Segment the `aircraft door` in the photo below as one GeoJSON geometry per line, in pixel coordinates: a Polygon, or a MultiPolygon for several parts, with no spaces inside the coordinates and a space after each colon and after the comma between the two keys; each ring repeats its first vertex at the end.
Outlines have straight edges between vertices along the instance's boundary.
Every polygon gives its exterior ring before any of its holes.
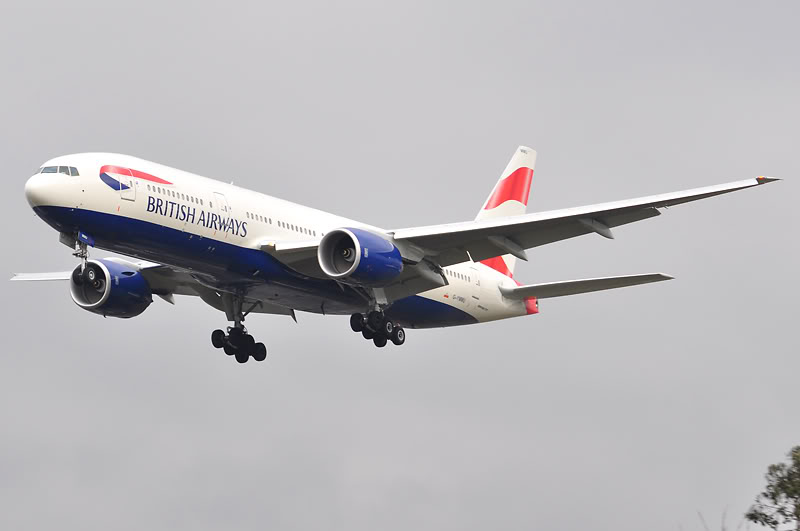
{"type": "Polygon", "coordinates": [[[136,183],[130,170],[126,168],[120,168],[117,170],[125,173],[119,173],[120,191],[120,196],[122,200],[135,201],[136,197],[136,183]]]}
{"type": "Polygon", "coordinates": [[[471,265],[470,270],[471,282],[471,298],[474,304],[479,305],[484,297],[484,293],[483,292],[485,288],[482,285],[480,271],[477,267],[471,265]]]}
{"type": "MultiPolygon", "coordinates": [[[[215,192],[213,193],[214,199],[214,210],[217,215],[219,220],[229,223],[232,216],[231,210],[224,195],[220,193],[215,192]]],[[[222,227],[218,224],[217,232],[223,232],[222,237],[226,239],[229,231],[222,227]]]]}

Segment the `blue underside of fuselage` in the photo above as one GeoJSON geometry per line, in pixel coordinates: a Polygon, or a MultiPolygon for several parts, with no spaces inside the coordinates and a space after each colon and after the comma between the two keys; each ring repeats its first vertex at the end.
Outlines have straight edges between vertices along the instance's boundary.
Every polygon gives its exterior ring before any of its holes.
{"type": "MultiPolygon", "coordinates": [[[[191,270],[212,278],[221,285],[237,285],[250,286],[267,284],[286,297],[295,309],[319,313],[344,313],[363,310],[364,302],[355,292],[342,290],[336,282],[307,277],[292,270],[267,253],[152,223],[122,216],[82,209],[48,206],[34,207],[36,214],[60,233],[74,234],[78,230],[88,233],[95,241],[95,247],[142,259],[191,270]]],[[[418,296],[413,296],[393,302],[387,313],[392,319],[407,326],[420,328],[462,325],[476,322],[474,317],[449,305],[418,296]]]]}

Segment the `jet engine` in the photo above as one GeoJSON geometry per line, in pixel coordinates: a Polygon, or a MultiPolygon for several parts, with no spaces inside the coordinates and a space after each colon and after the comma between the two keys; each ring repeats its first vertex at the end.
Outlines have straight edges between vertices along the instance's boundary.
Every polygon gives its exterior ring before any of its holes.
{"type": "Polygon", "coordinates": [[[371,286],[382,286],[388,284],[403,271],[403,261],[400,251],[387,237],[363,229],[349,228],[340,228],[328,232],[322,239],[318,248],[318,259],[321,269],[330,277],[348,284],[371,286]]]}
{"type": "Polygon", "coordinates": [[[84,270],[79,266],[73,271],[70,281],[70,291],[73,301],[82,308],[94,313],[109,317],[128,318],[138,316],[152,303],[152,293],[149,284],[140,272],[130,264],[121,263],[105,259],[100,260],[88,260],[84,270]]]}

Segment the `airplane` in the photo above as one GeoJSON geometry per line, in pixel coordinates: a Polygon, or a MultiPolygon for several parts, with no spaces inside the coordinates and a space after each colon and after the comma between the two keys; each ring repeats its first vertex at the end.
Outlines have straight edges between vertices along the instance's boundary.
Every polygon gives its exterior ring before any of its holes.
{"type": "Polygon", "coordinates": [[[520,145],[473,221],[387,230],[128,155],[108,153],[83,153],[57,157],[44,163],[25,183],[25,197],[36,214],[59,233],[59,241],[72,249],[80,264],[71,272],[15,274],[13,281],[68,281],[71,298],[81,308],[106,317],[131,318],[141,314],[157,296],[174,305],[174,295],[196,296],[224,314],[232,326],[211,332],[212,344],[241,363],[265,360],[267,348],[248,333],[243,322],[252,312],[295,317],[297,311],[329,315],[350,315],[350,328],[378,347],[405,343],[405,329],[460,326],[539,313],[539,300],[670,280],[670,275],[655,273],[522,285],[513,276],[517,259],[526,260],[526,250],[590,233],[612,239],[616,227],[658,216],[664,208],[769,183],[779,179],[763,176],[729,183],[640,198],[544,212],[526,213],[537,153],[520,145]],[[139,260],[132,261],[116,257],[89,259],[89,248],[102,249],[139,260]]]}

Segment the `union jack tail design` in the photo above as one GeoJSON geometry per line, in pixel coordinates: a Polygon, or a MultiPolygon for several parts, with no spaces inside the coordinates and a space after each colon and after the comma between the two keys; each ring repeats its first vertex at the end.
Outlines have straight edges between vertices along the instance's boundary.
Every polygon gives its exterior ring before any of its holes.
{"type": "MultiPolygon", "coordinates": [[[[521,145],[514,154],[491,193],[478,214],[475,220],[522,215],[526,212],[536,159],[536,151],[521,145]]],[[[480,261],[484,264],[508,276],[513,278],[513,274],[516,258],[510,255],[502,256],[480,261]]]]}

